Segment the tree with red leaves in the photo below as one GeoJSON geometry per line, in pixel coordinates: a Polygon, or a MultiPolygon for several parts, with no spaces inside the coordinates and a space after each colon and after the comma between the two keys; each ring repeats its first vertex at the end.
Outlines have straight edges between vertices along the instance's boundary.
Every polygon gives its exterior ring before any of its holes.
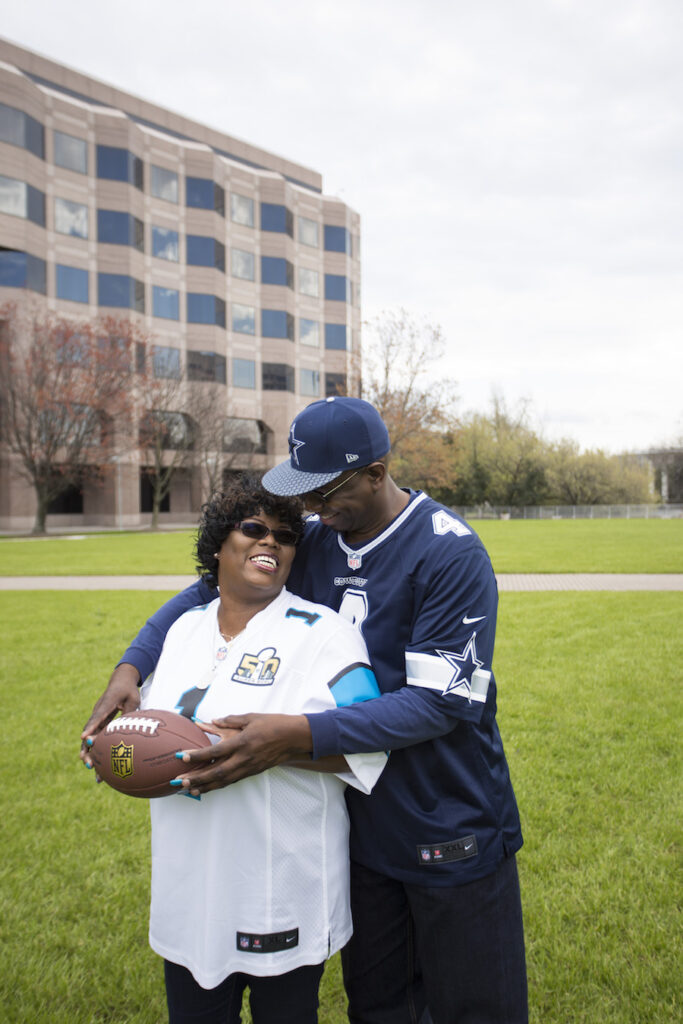
{"type": "Polygon", "coordinates": [[[130,443],[128,426],[131,416],[136,344],[144,343],[137,327],[128,321],[105,318],[94,323],[74,321],[48,313],[43,308],[10,304],[0,307],[0,439],[12,457],[13,468],[31,484],[37,497],[33,534],[45,534],[48,505],[72,485],[81,486],[86,479],[100,479],[112,469],[114,456],[130,443]]]}

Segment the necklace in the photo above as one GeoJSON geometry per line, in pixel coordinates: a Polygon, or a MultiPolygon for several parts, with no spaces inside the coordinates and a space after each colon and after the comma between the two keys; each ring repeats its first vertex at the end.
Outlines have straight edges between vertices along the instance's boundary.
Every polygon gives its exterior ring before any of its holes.
{"type": "Polygon", "coordinates": [[[221,629],[219,620],[217,615],[216,620],[216,624],[220,635],[227,644],[230,644],[245,631],[243,629],[236,634],[231,635],[226,633],[221,629]]]}

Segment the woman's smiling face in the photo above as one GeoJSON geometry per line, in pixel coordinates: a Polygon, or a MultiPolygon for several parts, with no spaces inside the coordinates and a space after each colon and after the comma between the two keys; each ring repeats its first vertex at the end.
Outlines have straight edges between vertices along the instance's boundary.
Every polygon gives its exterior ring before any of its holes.
{"type": "MultiPolygon", "coordinates": [[[[261,540],[247,537],[236,526],[225,539],[218,554],[218,582],[221,593],[244,597],[248,599],[271,600],[280,592],[289,574],[296,550],[295,544],[279,544],[270,531],[261,540]]],[[[267,515],[260,510],[246,517],[244,521],[264,524],[269,530],[290,529],[288,524],[280,521],[279,517],[267,515]]]]}

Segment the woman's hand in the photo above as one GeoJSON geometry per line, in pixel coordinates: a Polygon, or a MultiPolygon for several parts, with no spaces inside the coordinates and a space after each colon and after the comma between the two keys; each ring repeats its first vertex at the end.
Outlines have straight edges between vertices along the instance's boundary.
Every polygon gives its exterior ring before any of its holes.
{"type": "Polygon", "coordinates": [[[217,743],[209,747],[181,752],[177,755],[188,768],[186,773],[178,777],[193,796],[220,788],[287,761],[299,758],[312,750],[312,740],[306,715],[259,714],[247,714],[216,719],[209,723],[198,723],[204,731],[221,737],[217,743]]]}

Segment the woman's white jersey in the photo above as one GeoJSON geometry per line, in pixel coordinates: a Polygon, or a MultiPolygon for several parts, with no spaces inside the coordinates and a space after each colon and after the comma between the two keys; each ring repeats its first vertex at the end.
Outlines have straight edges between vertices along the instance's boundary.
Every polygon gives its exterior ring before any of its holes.
{"type": "MultiPolygon", "coordinates": [[[[384,753],[348,755],[349,771],[339,776],[281,766],[196,798],[182,794],[150,801],[152,824],[152,878],[150,945],[163,957],[188,968],[201,986],[211,989],[236,970],[259,976],[275,975],[324,960],[347,942],[352,930],[349,903],[348,817],[344,797],[346,783],[369,793],[387,761],[384,753]]],[[[250,620],[244,632],[228,645],[217,630],[218,600],[185,613],[169,630],[156,671],[143,688],[142,707],[176,711],[206,723],[223,715],[255,712],[298,714],[352,704],[380,695],[360,631],[330,609],[298,598],[284,588],[274,601],[250,620]]]]}

